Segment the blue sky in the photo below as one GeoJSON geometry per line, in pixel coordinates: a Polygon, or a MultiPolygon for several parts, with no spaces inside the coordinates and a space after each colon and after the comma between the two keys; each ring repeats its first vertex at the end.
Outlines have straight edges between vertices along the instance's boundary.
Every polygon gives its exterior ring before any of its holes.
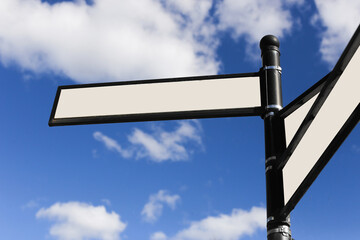
{"type": "MultiPolygon", "coordinates": [[[[47,124],[57,87],[68,84],[218,74],[257,72],[261,66],[260,51],[257,45],[263,35],[272,34],[279,36],[280,42],[284,104],[287,104],[327,74],[332,68],[360,22],[360,2],[355,0],[337,1],[277,0],[269,2],[257,0],[226,0],[222,1],[160,0],[117,1],[113,0],[76,1],[1,0],[0,7],[0,107],[2,114],[0,129],[0,219],[1,239],[33,240],[46,239],[73,240],[97,239],[106,240],[131,239],[167,240],[218,239],[229,240],[266,239],[265,223],[266,216],[263,121],[258,117],[231,118],[57,127],[50,128],[47,124]]],[[[292,232],[295,239],[329,239],[352,238],[359,235],[360,213],[360,178],[358,171],[360,164],[360,130],[358,125],[349,136],[291,214],[292,232]]]]}

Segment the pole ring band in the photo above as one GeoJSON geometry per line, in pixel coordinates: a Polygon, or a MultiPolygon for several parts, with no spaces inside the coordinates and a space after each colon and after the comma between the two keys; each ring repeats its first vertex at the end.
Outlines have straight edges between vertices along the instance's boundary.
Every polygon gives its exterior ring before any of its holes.
{"type": "Polygon", "coordinates": [[[268,112],[264,117],[264,119],[270,116],[274,116],[276,114],[273,112],[268,112]]]}
{"type": "Polygon", "coordinates": [[[269,167],[266,167],[265,171],[266,173],[270,170],[274,168],[271,166],[267,166],[269,167]]]}
{"type": "Polygon", "coordinates": [[[271,161],[274,160],[278,159],[275,157],[277,156],[270,156],[272,157],[268,157],[265,161],[265,165],[266,164],[271,161]]]}
{"type": "Polygon", "coordinates": [[[264,65],[263,70],[278,70],[281,74],[282,72],[282,68],[279,66],[265,66],[264,65]]]}
{"type": "Polygon", "coordinates": [[[275,108],[276,109],[281,110],[283,107],[279,105],[268,105],[264,108],[269,109],[274,109],[275,108]]]}
{"type": "Polygon", "coordinates": [[[282,233],[283,235],[291,237],[291,231],[289,227],[287,226],[280,226],[282,227],[275,228],[267,231],[267,236],[271,235],[269,234],[278,233],[282,233]]]}

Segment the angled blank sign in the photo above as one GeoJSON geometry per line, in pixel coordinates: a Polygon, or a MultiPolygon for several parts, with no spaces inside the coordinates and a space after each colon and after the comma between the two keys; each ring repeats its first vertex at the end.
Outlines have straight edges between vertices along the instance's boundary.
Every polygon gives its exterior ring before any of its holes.
{"type": "Polygon", "coordinates": [[[237,74],[167,79],[94,84],[60,86],[58,89],[49,122],[49,126],[123,122],[143,121],[168,120],[191,118],[202,118],[261,115],[260,86],[258,73],[249,73],[247,74],[237,74]]]}
{"type": "Polygon", "coordinates": [[[282,161],[279,167],[282,171],[283,175],[284,199],[285,206],[280,214],[287,215],[292,210],[348,135],[357,124],[360,118],[360,77],[359,73],[360,65],[360,27],[359,27],[332,72],[316,84],[287,108],[280,112],[279,115],[285,118],[285,128],[287,132],[288,142],[288,146],[282,158],[282,161]],[[299,126],[298,131],[294,130],[299,126]],[[303,105],[299,104],[300,101],[303,105]]]}
{"type": "MultiPolygon", "coordinates": [[[[295,135],[299,136],[300,132],[297,130],[301,129],[300,127],[311,108],[328,79],[330,74],[326,76],[292,102],[285,107],[279,112],[279,117],[284,118],[284,122],[286,130],[286,143],[288,150],[294,145],[294,141],[292,141],[295,135]]],[[[294,138],[299,140],[299,137],[294,138]]]]}

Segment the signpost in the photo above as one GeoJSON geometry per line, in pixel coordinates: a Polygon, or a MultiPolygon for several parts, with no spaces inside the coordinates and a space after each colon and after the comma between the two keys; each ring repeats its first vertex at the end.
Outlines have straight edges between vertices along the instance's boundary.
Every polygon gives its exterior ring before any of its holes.
{"type": "Polygon", "coordinates": [[[267,208],[267,232],[268,240],[291,240],[290,222],[289,214],[348,135],[360,120],[360,79],[358,71],[360,67],[360,25],[338,62],[332,71],[312,87],[283,109],[282,102],[280,55],[278,38],[270,35],[264,37],[260,43],[263,65],[259,72],[252,73],[152,80],[64,86],[58,88],[49,122],[51,126],[163,120],[247,116],[260,116],[264,119],[265,139],[265,161],[267,208]]]}

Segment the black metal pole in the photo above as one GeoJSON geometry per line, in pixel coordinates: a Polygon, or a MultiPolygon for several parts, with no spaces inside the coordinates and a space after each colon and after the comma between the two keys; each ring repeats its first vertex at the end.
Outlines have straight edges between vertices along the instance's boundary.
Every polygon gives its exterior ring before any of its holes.
{"type": "Polygon", "coordinates": [[[284,205],[283,180],[282,175],[282,171],[277,170],[278,160],[286,148],[284,122],[282,118],[277,117],[275,113],[282,109],[281,69],[280,62],[279,40],[275,36],[267,35],[260,40],[260,44],[262,59],[262,65],[260,82],[261,86],[261,100],[264,111],[264,116],[263,114],[265,133],[265,153],[266,159],[265,163],[266,175],[267,218],[267,240],[291,240],[290,221],[289,217],[280,217],[278,214],[284,205]]]}

